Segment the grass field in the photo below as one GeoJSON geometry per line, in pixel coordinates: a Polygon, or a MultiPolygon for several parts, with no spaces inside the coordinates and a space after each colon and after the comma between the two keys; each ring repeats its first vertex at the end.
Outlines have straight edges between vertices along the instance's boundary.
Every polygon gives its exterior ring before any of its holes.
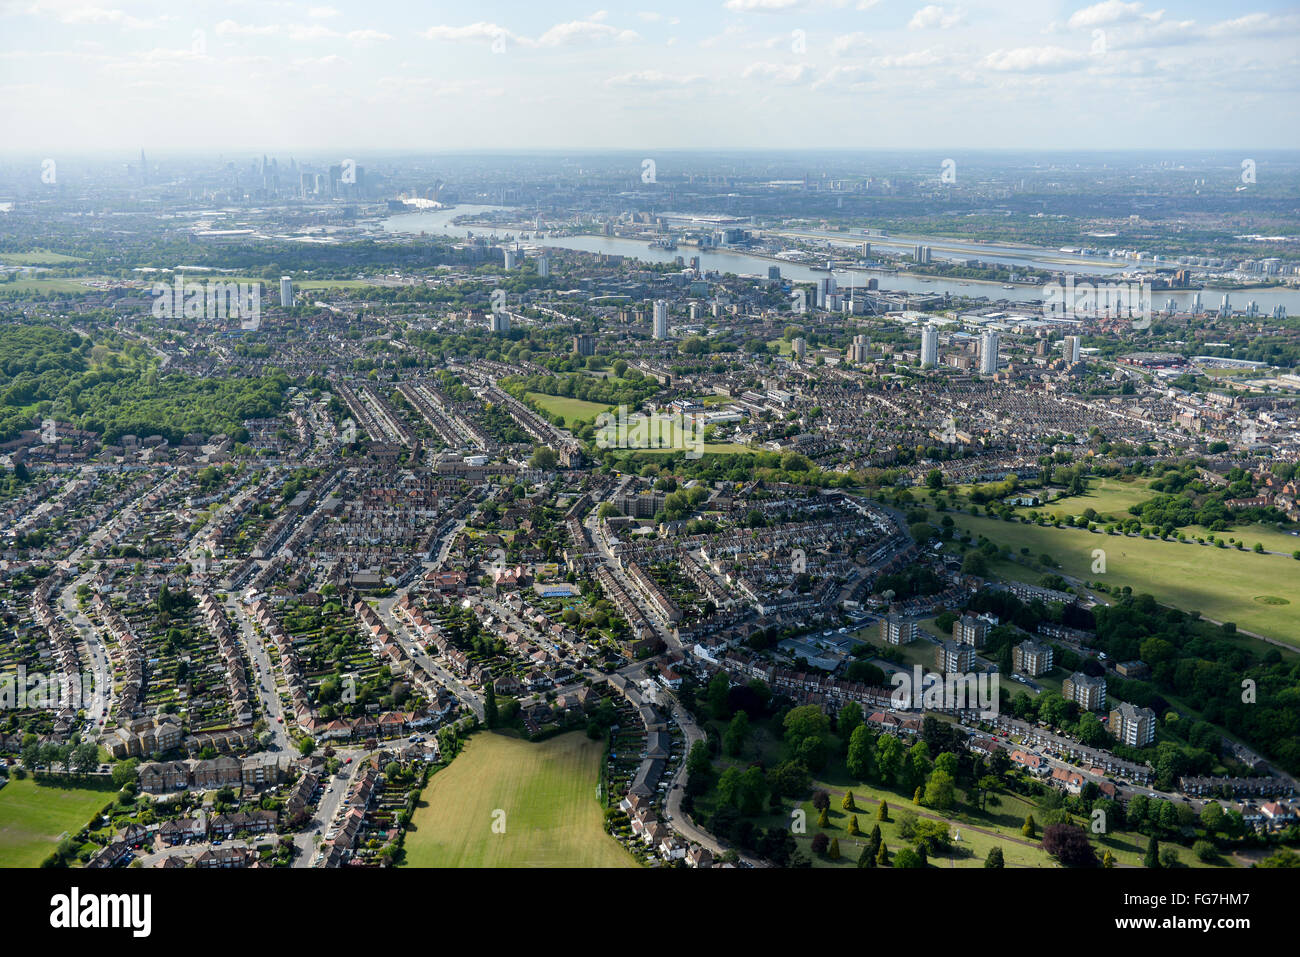
{"type": "Polygon", "coordinates": [[[60,278],[37,278],[35,279],[20,279],[10,282],[0,283],[0,295],[24,292],[86,294],[93,292],[91,288],[78,281],[60,278]]]}
{"type": "Polygon", "coordinates": [[[405,867],[637,867],[634,858],[604,831],[602,809],[595,795],[604,745],[576,731],[537,744],[492,733],[478,733],[468,741],[464,751],[434,776],[422,796],[405,839],[405,867]],[[494,833],[493,826],[496,811],[504,811],[505,833],[494,833]]]}
{"type": "Polygon", "coordinates": [[[103,790],[73,789],[49,786],[38,786],[31,777],[12,781],[0,790],[0,867],[37,867],[55,849],[59,836],[65,832],[77,832],[101,809],[113,799],[112,793],[103,790]]]}
{"type": "Polygon", "coordinates": [[[614,406],[566,397],[553,396],[535,392],[527,392],[527,398],[553,416],[562,416],[567,427],[571,428],[586,422],[593,422],[600,413],[612,410],[614,406]]]}
{"type": "Polygon", "coordinates": [[[1048,554],[1060,564],[1062,573],[1083,580],[1099,580],[1111,585],[1127,585],[1183,610],[1197,610],[1210,619],[1234,622],[1241,628],[1300,647],[1300,600],[1300,563],[1288,557],[1166,541],[1089,533],[1084,530],[1036,526],[952,513],[957,526],[1017,551],[1026,546],[1032,555],[1048,554]],[[1105,551],[1106,574],[1094,574],[1092,570],[1094,549],[1105,551]],[[1287,598],[1288,604],[1272,603],[1274,598],[1287,598]]]}
{"type": "Polygon", "coordinates": [[[1034,509],[1030,508],[1018,508],[1017,513],[1040,511],[1051,514],[1077,515],[1092,507],[1100,516],[1112,516],[1116,519],[1122,521],[1132,517],[1128,510],[1130,506],[1147,501],[1154,496],[1145,480],[1137,479],[1122,481],[1116,478],[1102,478],[1089,481],[1087,493],[1079,496],[1069,496],[1034,509]]]}
{"type": "Polygon", "coordinates": [[[12,265],[51,265],[84,261],[78,257],[69,256],[42,250],[26,252],[0,252],[0,263],[12,265]]]}

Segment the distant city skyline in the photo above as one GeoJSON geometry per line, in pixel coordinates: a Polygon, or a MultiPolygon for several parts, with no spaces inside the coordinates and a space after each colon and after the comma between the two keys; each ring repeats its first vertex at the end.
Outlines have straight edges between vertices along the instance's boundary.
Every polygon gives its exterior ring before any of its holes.
{"type": "Polygon", "coordinates": [[[187,8],[126,0],[0,0],[0,86],[8,152],[131,150],[304,153],[367,144],[374,150],[740,149],[861,148],[932,149],[1291,149],[1300,145],[1295,54],[1300,17],[1297,7],[1262,1],[1231,10],[1206,2],[960,3],[883,0],[708,0],[701,4],[576,4],[345,2],[196,3],[187,8]]]}

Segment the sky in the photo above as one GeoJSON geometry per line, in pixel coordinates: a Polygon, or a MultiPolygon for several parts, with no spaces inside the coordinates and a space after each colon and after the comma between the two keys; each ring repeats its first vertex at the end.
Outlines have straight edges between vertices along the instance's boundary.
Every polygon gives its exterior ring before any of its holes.
{"type": "Polygon", "coordinates": [[[1254,0],[1239,5],[1173,0],[1165,5],[1109,0],[1095,4],[1032,0],[927,3],[920,0],[710,0],[616,3],[421,3],[398,0],[235,0],[223,3],[113,0],[0,0],[0,152],[46,153],[152,149],[156,152],[353,150],[789,149],[830,147],[900,149],[1121,149],[1198,148],[1289,149],[1300,146],[1300,7],[1254,0]]]}

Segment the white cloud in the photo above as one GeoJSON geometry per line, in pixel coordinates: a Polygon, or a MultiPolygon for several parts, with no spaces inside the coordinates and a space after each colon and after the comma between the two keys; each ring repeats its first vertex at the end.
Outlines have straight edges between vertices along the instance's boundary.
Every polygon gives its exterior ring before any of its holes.
{"type": "Polygon", "coordinates": [[[751,65],[743,71],[743,78],[748,79],[757,77],[782,84],[793,85],[806,82],[811,78],[812,72],[811,68],[805,64],[785,64],[765,62],[760,62],[751,65]]]}
{"type": "Polygon", "coordinates": [[[39,2],[27,7],[27,12],[39,14],[47,13],[57,17],[62,23],[72,25],[115,26],[127,29],[149,29],[159,27],[170,18],[143,19],[132,15],[120,9],[105,7],[89,2],[80,2],[73,5],[59,3],[39,2]]]}
{"type": "Polygon", "coordinates": [[[635,31],[619,29],[603,23],[579,20],[552,26],[535,41],[538,46],[549,47],[564,46],[595,41],[612,40],[619,42],[626,42],[637,39],[639,35],[635,31]]]}
{"type": "Polygon", "coordinates": [[[964,13],[958,8],[954,8],[951,12],[942,6],[931,4],[917,10],[908,24],[908,29],[913,30],[932,29],[930,28],[945,29],[958,25],[964,20],[964,13]]]}
{"type": "Polygon", "coordinates": [[[1293,15],[1273,16],[1262,13],[1253,13],[1231,20],[1223,21],[1212,25],[1205,30],[1207,38],[1216,39],[1240,37],[1269,36],[1297,32],[1300,28],[1300,16],[1293,15]]]}
{"type": "MultiPolygon", "coordinates": [[[[723,6],[732,12],[745,13],[783,13],[798,10],[802,11],[831,10],[842,9],[850,0],[726,0],[723,6]]],[[[878,0],[862,0],[866,3],[880,2],[878,0]]],[[[861,5],[860,9],[868,8],[861,5]]]]}
{"type": "Polygon", "coordinates": [[[875,45],[874,41],[867,33],[856,31],[851,33],[838,36],[833,39],[830,45],[830,51],[833,56],[842,56],[851,55],[861,50],[875,45]]]}
{"type": "Polygon", "coordinates": [[[298,42],[321,40],[344,40],[355,43],[360,43],[393,39],[392,35],[373,29],[361,29],[343,32],[318,23],[308,24],[270,24],[260,25],[242,24],[232,20],[224,20],[217,24],[215,31],[219,36],[240,37],[262,37],[279,36],[298,42]]]}
{"type": "Polygon", "coordinates": [[[933,66],[946,62],[948,56],[930,49],[919,50],[904,54],[879,57],[872,61],[875,66],[885,69],[919,69],[933,66]]]}
{"type": "Polygon", "coordinates": [[[646,89],[661,89],[682,87],[705,82],[707,78],[699,74],[668,74],[655,70],[646,70],[611,77],[606,81],[607,85],[615,87],[630,87],[646,89]]]}
{"type": "Polygon", "coordinates": [[[726,9],[736,12],[780,12],[800,8],[803,4],[803,0],[727,0],[724,4],[726,9]]]}
{"type": "Polygon", "coordinates": [[[813,83],[813,90],[826,87],[847,86],[853,88],[862,87],[871,77],[863,66],[857,65],[839,65],[834,67],[813,83]]]}
{"type": "Polygon", "coordinates": [[[1075,29],[1083,29],[1136,20],[1144,16],[1150,19],[1159,19],[1163,12],[1159,11],[1152,15],[1144,15],[1142,11],[1143,4],[1139,2],[1123,2],[1123,0],[1105,0],[1103,2],[1078,10],[1068,19],[1068,27],[1075,29]]]}
{"type": "Polygon", "coordinates": [[[425,39],[453,42],[489,42],[501,36],[519,42],[523,39],[494,23],[480,22],[460,27],[441,25],[431,27],[421,34],[425,39]]]}
{"type": "Polygon", "coordinates": [[[983,65],[989,69],[999,72],[1040,73],[1066,72],[1077,69],[1087,64],[1089,58],[1085,53],[1056,46],[1038,46],[995,51],[984,58],[983,65]]]}
{"type": "Polygon", "coordinates": [[[218,23],[215,28],[215,32],[220,36],[270,36],[279,33],[279,27],[275,25],[256,26],[245,24],[241,24],[233,20],[225,20],[218,23]]]}

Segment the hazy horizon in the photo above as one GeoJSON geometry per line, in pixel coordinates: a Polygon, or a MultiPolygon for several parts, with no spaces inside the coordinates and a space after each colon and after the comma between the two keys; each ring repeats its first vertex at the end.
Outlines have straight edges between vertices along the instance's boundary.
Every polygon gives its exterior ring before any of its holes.
{"type": "Polygon", "coordinates": [[[551,152],[641,150],[1097,150],[1100,141],[1125,150],[1288,150],[1300,147],[1295,50],[1300,28],[1298,8],[1267,0],[1225,13],[1220,4],[1183,0],[1161,7],[1135,2],[956,3],[886,0],[712,0],[704,4],[557,4],[538,7],[507,3],[417,5],[393,0],[370,3],[198,3],[183,11],[153,0],[2,0],[0,9],[0,86],[11,155],[91,155],[106,152],[205,153],[338,151],[377,142],[380,152],[551,152]]]}

